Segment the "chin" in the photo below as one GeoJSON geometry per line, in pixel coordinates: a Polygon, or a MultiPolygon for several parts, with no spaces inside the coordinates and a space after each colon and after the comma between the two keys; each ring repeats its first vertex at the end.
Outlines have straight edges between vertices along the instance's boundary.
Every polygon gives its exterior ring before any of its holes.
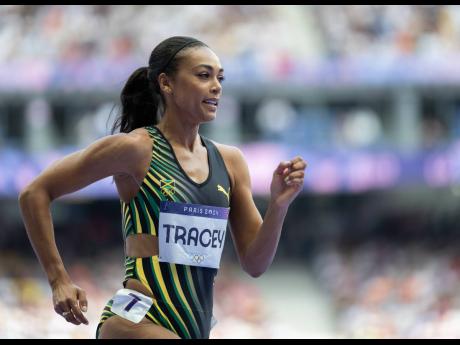
{"type": "Polygon", "coordinates": [[[202,122],[208,122],[213,121],[216,117],[216,113],[212,113],[214,114],[206,114],[203,118],[202,122]]]}

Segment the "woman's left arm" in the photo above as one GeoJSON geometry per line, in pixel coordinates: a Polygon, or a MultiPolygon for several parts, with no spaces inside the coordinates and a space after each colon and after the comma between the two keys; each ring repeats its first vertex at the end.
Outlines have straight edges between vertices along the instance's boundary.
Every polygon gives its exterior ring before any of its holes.
{"type": "Polygon", "coordinates": [[[226,148],[227,164],[232,181],[230,219],[231,231],[238,258],[244,270],[253,277],[257,277],[264,273],[271,264],[275,255],[281,233],[283,222],[290,204],[302,189],[303,185],[306,163],[300,156],[288,161],[281,162],[274,172],[270,189],[270,201],[263,220],[253,201],[249,171],[248,167],[240,150],[233,148],[230,150],[226,148]]]}

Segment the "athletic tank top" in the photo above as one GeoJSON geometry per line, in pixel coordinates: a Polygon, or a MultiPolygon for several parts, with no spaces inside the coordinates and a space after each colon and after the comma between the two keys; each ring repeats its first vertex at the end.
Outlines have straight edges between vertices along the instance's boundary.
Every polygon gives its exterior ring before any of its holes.
{"type": "MultiPolygon", "coordinates": [[[[197,204],[221,207],[230,207],[230,179],[222,157],[214,144],[205,137],[200,136],[202,144],[207,148],[209,171],[207,179],[202,183],[197,183],[190,179],[180,165],[170,144],[157,127],[144,127],[148,132],[152,140],[152,156],[148,172],[142,183],[137,195],[127,204],[121,200],[122,224],[124,238],[133,234],[150,234],[154,236],[158,236],[160,201],[169,201],[179,203],[197,204]]],[[[175,264],[159,261],[157,256],[138,258],[125,256],[125,269],[124,286],[128,279],[133,278],[142,282],[161,303],[158,307],[164,309],[164,315],[170,315],[168,321],[174,329],[180,330],[194,338],[207,338],[209,335],[213,303],[213,285],[217,269],[213,268],[175,264]]]]}

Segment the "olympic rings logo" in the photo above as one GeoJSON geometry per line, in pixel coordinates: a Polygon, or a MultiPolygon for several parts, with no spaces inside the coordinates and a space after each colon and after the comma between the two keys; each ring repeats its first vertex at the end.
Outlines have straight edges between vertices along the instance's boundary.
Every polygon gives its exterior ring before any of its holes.
{"type": "Polygon", "coordinates": [[[202,254],[192,254],[190,257],[190,259],[194,262],[198,263],[199,264],[205,260],[205,256],[202,254]]]}

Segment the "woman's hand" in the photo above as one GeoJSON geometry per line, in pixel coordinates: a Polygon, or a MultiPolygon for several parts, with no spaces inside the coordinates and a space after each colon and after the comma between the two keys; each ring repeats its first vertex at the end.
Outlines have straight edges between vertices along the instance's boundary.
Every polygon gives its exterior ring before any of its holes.
{"type": "Polygon", "coordinates": [[[299,155],[290,161],[282,161],[274,172],[271,187],[271,201],[280,207],[288,207],[302,189],[304,181],[304,172],[307,164],[299,155]]]}
{"type": "Polygon", "coordinates": [[[82,323],[88,325],[88,321],[82,313],[87,311],[87,300],[85,291],[69,281],[70,282],[61,282],[53,283],[51,287],[52,289],[54,310],[60,315],[64,317],[66,321],[78,325],[82,323]]]}

